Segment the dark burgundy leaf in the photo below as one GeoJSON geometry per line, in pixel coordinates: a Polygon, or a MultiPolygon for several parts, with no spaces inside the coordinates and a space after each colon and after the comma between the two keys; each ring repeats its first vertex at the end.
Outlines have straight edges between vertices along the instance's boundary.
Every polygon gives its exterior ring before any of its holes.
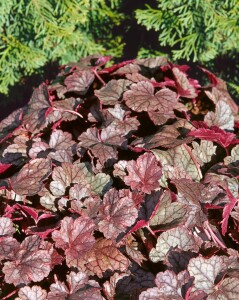
{"type": "Polygon", "coordinates": [[[164,262],[168,267],[169,269],[173,270],[176,274],[186,269],[191,258],[196,257],[197,254],[192,252],[193,251],[184,251],[180,249],[176,248],[176,249],[171,250],[167,255],[164,262]]]}
{"type": "Polygon", "coordinates": [[[36,194],[42,189],[43,185],[43,180],[45,180],[49,175],[51,171],[51,161],[47,159],[39,158],[35,158],[37,159],[32,159],[29,163],[24,166],[17,175],[12,178],[12,187],[15,193],[21,195],[28,195],[28,196],[36,194]]]}
{"type": "Polygon", "coordinates": [[[119,298],[121,297],[122,299],[126,298],[127,299],[130,295],[135,299],[139,299],[139,296],[142,291],[148,288],[154,287],[155,285],[154,281],[155,277],[152,273],[141,268],[136,264],[134,264],[128,268],[131,274],[129,274],[129,275],[118,282],[116,291],[119,298]]]}
{"type": "Polygon", "coordinates": [[[34,90],[33,94],[29,102],[28,108],[27,112],[23,115],[23,122],[22,122],[30,132],[34,132],[37,129],[41,128],[45,121],[47,113],[52,109],[52,107],[49,96],[48,92],[47,87],[44,83],[38,87],[38,88],[34,90]]]}

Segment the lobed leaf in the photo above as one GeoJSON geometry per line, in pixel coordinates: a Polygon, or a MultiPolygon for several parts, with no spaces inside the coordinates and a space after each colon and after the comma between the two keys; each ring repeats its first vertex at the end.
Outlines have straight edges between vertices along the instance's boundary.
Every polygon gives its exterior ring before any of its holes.
{"type": "Polygon", "coordinates": [[[150,194],[152,190],[153,190],[159,187],[159,185],[158,181],[161,177],[162,173],[162,170],[160,165],[156,160],[153,154],[149,153],[145,153],[138,158],[136,162],[132,161],[128,162],[127,166],[128,176],[125,176],[124,179],[125,183],[130,186],[133,190],[135,189],[143,192],[147,194],[150,194]]]}
{"type": "Polygon", "coordinates": [[[95,243],[95,239],[92,234],[95,227],[94,222],[90,218],[84,217],[80,217],[74,220],[70,217],[66,217],[61,221],[61,230],[56,230],[52,233],[52,237],[55,242],[56,247],[63,249],[68,259],[73,259],[82,258],[88,253],[95,243]]]}
{"type": "Polygon", "coordinates": [[[154,85],[147,81],[142,81],[136,84],[132,84],[130,87],[130,90],[125,92],[123,97],[128,107],[137,112],[146,111],[153,111],[157,110],[161,113],[169,112],[167,111],[172,111],[177,101],[176,93],[166,88],[159,91],[154,95],[154,85]]]}
{"type": "Polygon", "coordinates": [[[198,250],[198,246],[192,234],[184,227],[180,226],[162,233],[159,237],[158,236],[156,247],[151,250],[149,255],[151,260],[154,262],[163,261],[166,256],[173,246],[184,251],[188,251],[189,250],[197,252],[198,250]]]}
{"type": "Polygon", "coordinates": [[[38,158],[34,158],[36,159],[33,159],[27,164],[23,167],[17,175],[12,178],[12,183],[11,181],[13,191],[18,194],[21,195],[26,195],[30,196],[39,193],[43,186],[43,181],[48,177],[51,172],[51,161],[48,159],[38,158]]]}
{"type": "Polygon", "coordinates": [[[124,190],[121,190],[120,193],[115,189],[111,189],[104,195],[103,202],[100,207],[98,216],[99,224],[98,222],[99,230],[103,233],[106,238],[110,239],[116,239],[119,234],[124,232],[128,227],[134,223],[138,215],[138,212],[135,206],[135,204],[132,198],[132,192],[128,195],[124,194],[124,190]]]}
{"type": "Polygon", "coordinates": [[[223,260],[220,256],[212,256],[211,258],[207,259],[202,257],[192,258],[189,262],[188,266],[188,270],[191,276],[194,276],[194,282],[195,288],[204,291],[209,294],[213,292],[214,288],[214,282],[216,278],[217,275],[222,271],[224,267],[223,260]]]}

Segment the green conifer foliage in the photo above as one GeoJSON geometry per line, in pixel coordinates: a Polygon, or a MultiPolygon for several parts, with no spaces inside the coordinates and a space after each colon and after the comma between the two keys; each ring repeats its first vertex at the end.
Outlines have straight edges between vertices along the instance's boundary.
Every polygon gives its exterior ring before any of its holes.
{"type": "Polygon", "coordinates": [[[147,9],[136,11],[136,16],[138,23],[144,25],[148,30],[153,29],[159,32],[159,41],[162,46],[168,45],[172,47],[177,45],[179,49],[172,49],[173,58],[176,59],[186,58],[187,60],[192,59],[195,61],[207,62],[213,59],[218,55],[222,55],[230,51],[235,51],[239,49],[238,39],[239,40],[239,0],[229,0],[225,1],[219,0],[157,0],[158,5],[158,9],[154,9],[147,5],[147,9]]]}
{"type": "Polygon", "coordinates": [[[169,48],[171,52],[170,56],[174,61],[182,59],[198,62],[216,72],[214,68],[216,63],[221,59],[229,58],[232,63],[227,67],[235,70],[227,70],[223,75],[224,79],[229,81],[229,85],[236,90],[239,88],[238,78],[239,74],[239,66],[235,64],[238,57],[239,43],[239,0],[156,0],[154,8],[148,5],[143,9],[136,10],[136,16],[138,24],[144,25],[149,30],[154,30],[158,32],[159,46],[169,48]]]}
{"type": "Polygon", "coordinates": [[[31,74],[50,61],[57,61],[61,64],[71,61],[78,61],[80,57],[95,53],[106,53],[118,58],[122,55],[123,45],[120,36],[113,36],[112,31],[113,26],[118,25],[124,16],[118,12],[121,0],[12,0],[2,0],[0,3],[0,93],[7,93],[10,85],[14,85],[22,76],[31,74]]]}

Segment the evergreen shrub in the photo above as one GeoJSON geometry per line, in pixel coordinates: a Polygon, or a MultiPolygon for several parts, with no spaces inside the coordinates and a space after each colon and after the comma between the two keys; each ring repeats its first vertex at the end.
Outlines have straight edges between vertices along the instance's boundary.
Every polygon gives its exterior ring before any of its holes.
{"type": "Polygon", "coordinates": [[[182,59],[196,62],[212,70],[219,70],[221,76],[228,81],[236,96],[239,92],[239,67],[238,62],[239,42],[239,0],[229,0],[225,1],[219,0],[156,0],[153,5],[146,5],[146,9],[136,9],[136,18],[139,24],[144,26],[149,30],[157,31],[159,44],[167,52],[174,61],[182,59]]]}
{"type": "Polygon", "coordinates": [[[119,10],[121,0],[66,0],[62,1],[54,0],[14,0],[6,1],[4,0],[0,2],[0,93],[7,94],[10,86],[18,82],[24,77],[28,76],[33,73],[41,72],[44,65],[48,62],[57,62],[60,64],[64,64],[70,61],[78,61],[79,58],[94,53],[104,53],[106,50],[108,54],[118,58],[122,55],[123,45],[121,37],[114,34],[112,30],[114,26],[119,24],[123,17],[119,10]]]}

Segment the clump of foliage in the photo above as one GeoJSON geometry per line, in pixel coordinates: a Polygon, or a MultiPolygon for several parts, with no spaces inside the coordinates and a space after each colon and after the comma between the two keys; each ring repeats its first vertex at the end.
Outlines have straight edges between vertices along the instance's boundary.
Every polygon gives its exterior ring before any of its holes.
{"type": "Polygon", "coordinates": [[[23,77],[39,71],[48,61],[56,61],[62,64],[71,61],[78,61],[79,58],[94,53],[106,51],[115,57],[122,56],[123,44],[120,36],[114,36],[112,30],[114,26],[119,24],[124,15],[118,12],[121,0],[73,0],[60,1],[54,0],[11,0],[11,1],[0,1],[0,93],[7,93],[10,85],[13,85],[23,77]]]}
{"type": "Polygon", "coordinates": [[[136,10],[136,17],[139,24],[143,25],[149,30],[154,30],[159,33],[159,45],[170,47],[173,60],[183,59],[200,62],[211,69],[215,68],[216,60],[227,57],[230,61],[233,60],[229,65],[227,70],[222,74],[226,80],[230,81],[232,87],[238,92],[239,88],[238,78],[239,74],[239,70],[236,64],[238,58],[239,22],[239,0],[228,1],[196,0],[156,0],[157,9],[147,5],[145,9],[140,9],[136,10]]]}
{"type": "Polygon", "coordinates": [[[1,150],[0,155],[1,197],[0,208],[0,287],[2,299],[75,299],[145,299],[180,300],[206,299],[215,300],[220,298],[235,299],[239,297],[239,271],[238,251],[239,235],[238,184],[239,168],[238,109],[228,93],[224,82],[205,69],[201,70],[210,82],[205,87],[187,75],[188,67],[174,64],[161,57],[127,61],[108,67],[103,67],[110,57],[90,56],[77,63],[64,66],[56,79],[49,85],[45,83],[36,88],[27,106],[14,112],[0,123],[1,150]]]}

